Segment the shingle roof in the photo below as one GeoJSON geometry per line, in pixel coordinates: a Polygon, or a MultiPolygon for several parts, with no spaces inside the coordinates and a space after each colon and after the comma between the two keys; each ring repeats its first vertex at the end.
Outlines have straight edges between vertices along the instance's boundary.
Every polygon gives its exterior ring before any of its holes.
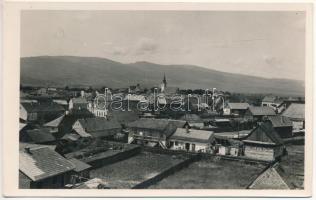
{"type": "Polygon", "coordinates": [[[83,171],[92,167],[92,166],[75,158],[70,158],[69,160],[75,167],[74,171],[79,172],[83,171]]]}
{"type": "Polygon", "coordinates": [[[187,132],[188,131],[184,128],[177,128],[176,132],[170,137],[170,139],[179,140],[181,140],[194,142],[209,143],[215,132],[209,131],[200,130],[190,129],[188,134],[187,132]]]}
{"type": "Polygon", "coordinates": [[[85,130],[86,132],[90,133],[99,131],[108,130],[114,129],[121,128],[121,126],[117,121],[112,119],[113,120],[108,120],[104,118],[100,118],[96,117],[98,118],[91,118],[79,119],[79,121],[82,126],[85,130]]]}
{"type": "Polygon", "coordinates": [[[20,104],[25,108],[27,112],[49,112],[64,111],[65,109],[60,105],[56,103],[24,103],[26,102],[20,104]]]}
{"type": "Polygon", "coordinates": [[[276,101],[277,98],[274,96],[265,96],[262,101],[263,102],[271,102],[271,103],[276,101]]]}
{"type": "Polygon", "coordinates": [[[249,111],[253,114],[251,115],[258,116],[271,116],[276,115],[276,114],[273,108],[269,107],[254,106],[250,106],[249,109],[249,111]]]}
{"type": "Polygon", "coordinates": [[[290,119],[303,120],[305,119],[305,104],[301,104],[293,103],[282,113],[282,116],[289,117],[290,119]]]}
{"type": "Polygon", "coordinates": [[[285,181],[281,175],[279,174],[277,169],[273,166],[274,167],[270,167],[256,178],[254,182],[248,187],[251,189],[284,189],[289,190],[290,188],[285,181]]]}
{"type": "Polygon", "coordinates": [[[268,144],[267,138],[269,138],[275,145],[279,145],[283,144],[283,141],[273,127],[272,122],[268,121],[265,121],[257,127],[245,138],[244,142],[253,142],[264,143],[268,144]],[[254,136],[252,135],[257,134],[254,136]]]}
{"type": "Polygon", "coordinates": [[[228,103],[228,107],[231,109],[241,110],[245,110],[249,108],[249,104],[247,103],[228,103]]]}
{"type": "Polygon", "coordinates": [[[56,139],[50,132],[49,128],[42,128],[38,129],[28,130],[26,133],[33,142],[38,143],[42,143],[55,141],[56,139]]]}
{"type": "Polygon", "coordinates": [[[268,118],[272,123],[274,128],[275,127],[286,127],[293,126],[293,124],[291,120],[287,117],[281,116],[277,115],[279,116],[268,116],[268,118]]]}
{"type": "Polygon", "coordinates": [[[31,148],[28,150],[20,150],[19,163],[19,170],[31,179],[31,180],[36,181],[58,175],[72,170],[76,167],[73,164],[63,157],[56,152],[47,147],[40,147],[36,148],[31,148]]]}
{"type": "Polygon", "coordinates": [[[129,128],[137,128],[146,129],[157,130],[164,133],[167,137],[169,136],[175,131],[177,127],[172,123],[169,122],[171,121],[164,119],[154,119],[142,118],[138,120],[130,123],[128,125],[129,128]]]}
{"type": "Polygon", "coordinates": [[[59,117],[45,124],[44,125],[44,126],[49,127],[59,127],[65,116],[64,114],[59,117]]]}

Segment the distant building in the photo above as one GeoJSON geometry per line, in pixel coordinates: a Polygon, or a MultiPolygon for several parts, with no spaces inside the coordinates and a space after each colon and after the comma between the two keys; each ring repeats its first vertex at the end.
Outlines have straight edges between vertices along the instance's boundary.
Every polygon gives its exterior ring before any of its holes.
{"type": "Polygon", "coordinates": [[[75,122],[73,126],[73,128],[76,132],[82,136],[86,136],[87,137],[91,136],[95,138],[105,138],[112,137],[117,134],[121,133],[122,129],[121,125],[115,120],[109,120],[102,118],[87,118],[83,119],[80,119],[75,122]]]}
{"type": "Polygon", "coordinates": [[[275,111],[283,102],[284,101],[275,96],[265,96],[263,100],[262,101],[261,106],[265,107],[265,106],[273,108],[275,111]]]}
{"type": "Polygon", "coordinates": [[[88,109],[88,102],[86,98],[85,97],[84,91],[81,91],[81,96],[79,97],[74,98],[70,99],[69,104],[69,110],[74,110],[72,109],[77,110],[88,109]]]}
{"type": "Polygon", "coordinates": [[[252,106],[251,105],[245,113],[245,119],[253,120],[254,121],[262,121],[264,116],[275,116],[276,114],[273,108],[269,107],[252,106]]]}
{"type": "Polygon", "coordinates": [[[269,121],[265,121],[251,132],[243,141],[244,145],[244,155],[249,158],[260,160],[271,161],[273,161],[279,158],[283,155],[285,146],[284,148],[283,140],[279,137],[278,133],[274,130],[272,123],[269,121]]]}
{"type": "Polygon", "coordinates": [[[278,134],[281,138],[288,138],[293,136],[293,132],[292,134],[293,128],[293,124],[291,120],[287,117],[277,115],[279,116],[269,116],[268,119],[269,120],[272,122],[273,127],[278,134]]]}
{"type": "Polygon", "coordinates": [[[209,152],[210,150],[210,144],[213,137],[213,132],[209,131],[191,129],[187,128],[177,128],[177,129],[168,140],[168,145],[170,149],[177,150],[182,150],[194,152],[209,152]]]}
{"type": "Polygon", "coordinates": [[[40,189],[64,188],[64,186],[70,182],[71,172],[76,168],[73,164],[53,150],[48,147],[25,147],[24,149],[20,149],[19,156],[19,189],[27,189],[31,188],[40,189]]]}
{"type": "Polygon", "coordinates": [[[227,105],[224,109],[224,115],[232,115],[239,116],[243,117],[250,105],[247,103],[227,103],[227,105]]]}
{"type": "Polygon", "coordinates": [[[293,123],[293,131],[296,132],[297,132],[301,131],[305,129],[305,104],[292,103],[282,114],[282,116],[288,117],[293,123]]]}
{"type": "Polygon", "coordinates": [[[20,141],[22,142],[40,144],[55,144],[56,140],[55,136],[53,134],[49,128],[38,128],[40,129],[36,129],[28,130],[22,133],[20,133],[20,141]]]}
{"type": "Polygon", "coordinates": [[[65,112],[65,110],[61,105],[54,103],[20,103],[20,118],[28,122],[46,122],[50,120],[52,120],[59,116],[65,112]]]}
{"type": "Polygon", "coordinates": [[[203,128],[204,126],[204,121],[200,116],[196,114],[187,113],[185,114],[181,117],[178,119],[180,120],[188,122],[191,127],[199,128],[203,128]]]}
{"type": "Polygon", "coordinates": [[[177,128],[175,124],[174,124],[168,120],[162,119],[152,119],[142,118],[138,120],[130,123],[128,125],[129,134],[128,139],[128,143],[136,142],[139,143],[149,146],[155,146],[157,145],[161,147],[166,149],[167,147],[167,139],[175,132],[177,128]]]}

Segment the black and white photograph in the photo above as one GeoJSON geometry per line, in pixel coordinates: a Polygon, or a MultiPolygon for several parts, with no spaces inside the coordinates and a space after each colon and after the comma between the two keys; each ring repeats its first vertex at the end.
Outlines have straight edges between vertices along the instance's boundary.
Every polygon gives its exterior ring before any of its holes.
{"type": "Polygon", "coordinates": [[[18,189],[55,189],[76,190],[97,189],[101,190],[122,189],[142,189],[159,191],[165,189],[185,190],[190,189],[264,191],[294,190],[303,191],[307,188],[306,181],[306,135],[313,134],[305,114],[306,110],[305,101],[309,101],[306,95],[307,45],[307,11],[302,9],[278,10],[235,10],[119,9],[99,10],[87,9],[25,9],[20,11],[19,40],[19,120],[19,133],[10,133],[18,136],[18,189]]]}

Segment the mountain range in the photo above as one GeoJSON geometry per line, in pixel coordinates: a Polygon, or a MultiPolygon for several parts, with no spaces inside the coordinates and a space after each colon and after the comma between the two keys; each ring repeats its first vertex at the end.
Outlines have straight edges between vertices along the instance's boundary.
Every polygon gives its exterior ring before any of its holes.
{"type": "Polygon", "coordinates": [[[169,86],[178,87],[182,89],[215,88],[224,91],[243,93],[257,93],[285,95],[304,95],[304,81],[285,79],[271,79],[245,75],[229,73],[210,69],[192,65],[163,65],[146,62],[139,62],[126,64],[103,58],[89,57],[61,56],[39,56],[37,57],[23,57],[20,61],[21,66],[20,70],[21,80],[21,84],[35,86],[52,86],[56,87],[73,86],[93,86],[97,87],[104,86],[114,88],[127,87],[138,83],[145,87],[151,87],[158,86],[162,80],[165,73],[169,86]]]}

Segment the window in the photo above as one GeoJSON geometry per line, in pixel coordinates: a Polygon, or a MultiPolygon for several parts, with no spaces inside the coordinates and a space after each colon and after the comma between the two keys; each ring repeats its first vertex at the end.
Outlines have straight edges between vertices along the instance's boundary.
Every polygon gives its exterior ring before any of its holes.
{"type": "Polygon", "coordinates": [[[175,141],[175,146],[178,146],[178,141],[175,141]]]}

